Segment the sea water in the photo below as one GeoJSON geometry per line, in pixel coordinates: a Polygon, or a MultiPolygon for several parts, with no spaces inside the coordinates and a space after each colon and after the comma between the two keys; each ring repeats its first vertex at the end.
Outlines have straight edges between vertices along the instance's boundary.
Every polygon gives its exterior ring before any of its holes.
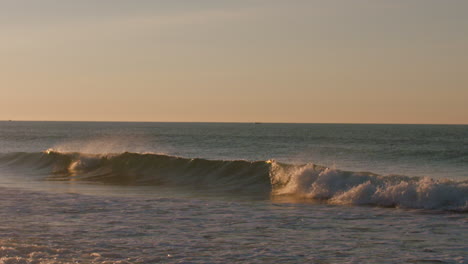
{"type": "Polygon", "coordinates": [[[197,123],[33,122],[5,122],[0,123],[0,263],[468,263],[468,125],[393,125],[301,124],[197,123]]]}

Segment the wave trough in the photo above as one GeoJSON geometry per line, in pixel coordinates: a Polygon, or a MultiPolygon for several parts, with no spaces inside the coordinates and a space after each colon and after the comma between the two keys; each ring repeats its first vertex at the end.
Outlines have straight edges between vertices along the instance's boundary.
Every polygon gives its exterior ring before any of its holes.
{"type": "Polygon", "coordinates": [[[0,168],[32,170],[45,180],[66,181],[83,181],[117,185],[169,186],[243,194],[253,194],[294,197],[304,199],[317,200],[332,204],[349,205],[374,205],[378,206],[446,210],[468,212],[468,181],[442,180],[424,177],[384,176],[366,172],[343,171],[312,164],[293,165],[274,161],[212,160],[197,158],[191,159],[159,154],[144,154],[127,152],[118,154],[105,154],[65,153],[49,150],[45,152],[27,153],[23,152],[0,155],[0,168]]]}

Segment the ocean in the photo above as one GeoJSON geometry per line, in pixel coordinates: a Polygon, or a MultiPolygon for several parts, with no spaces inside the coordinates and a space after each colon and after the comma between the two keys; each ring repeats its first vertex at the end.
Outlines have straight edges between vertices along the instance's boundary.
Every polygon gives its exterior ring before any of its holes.
{"type": "Polygon", "coordinates": [[[49,122],[1,121],[0,126],[0,263],[307,263],[468,263],[468,125],[310,124],[230,123],[137,123],[115,122],[49,122]]]}

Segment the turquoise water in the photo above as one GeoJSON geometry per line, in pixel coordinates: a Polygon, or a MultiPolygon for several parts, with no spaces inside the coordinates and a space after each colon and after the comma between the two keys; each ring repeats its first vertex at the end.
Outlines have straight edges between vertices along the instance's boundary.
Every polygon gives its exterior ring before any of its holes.
{"type": "Polygon", "coordinates": [[[467,219],[468,203],[468,126],[424,125],[278,124],[204,123],[115,123],[93,122],[0,122],[0,192],[2,196],[0,214],[3,224],[0,230],[0,262],[9,263],[222,263],[231,262],[254,263],[433,263],[466,263],[468,259],[467,219]]]}

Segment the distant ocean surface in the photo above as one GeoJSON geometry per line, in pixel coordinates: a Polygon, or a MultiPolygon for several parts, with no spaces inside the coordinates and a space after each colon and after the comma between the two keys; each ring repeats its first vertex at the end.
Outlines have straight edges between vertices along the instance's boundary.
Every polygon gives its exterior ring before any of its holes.
{"type": "Polygon", "coordinates": [[[0,129],[0,263],[425,263],[468,263],[468,125],[408,125],[221,123],[34,122],[1,121],[0,129]]]}

